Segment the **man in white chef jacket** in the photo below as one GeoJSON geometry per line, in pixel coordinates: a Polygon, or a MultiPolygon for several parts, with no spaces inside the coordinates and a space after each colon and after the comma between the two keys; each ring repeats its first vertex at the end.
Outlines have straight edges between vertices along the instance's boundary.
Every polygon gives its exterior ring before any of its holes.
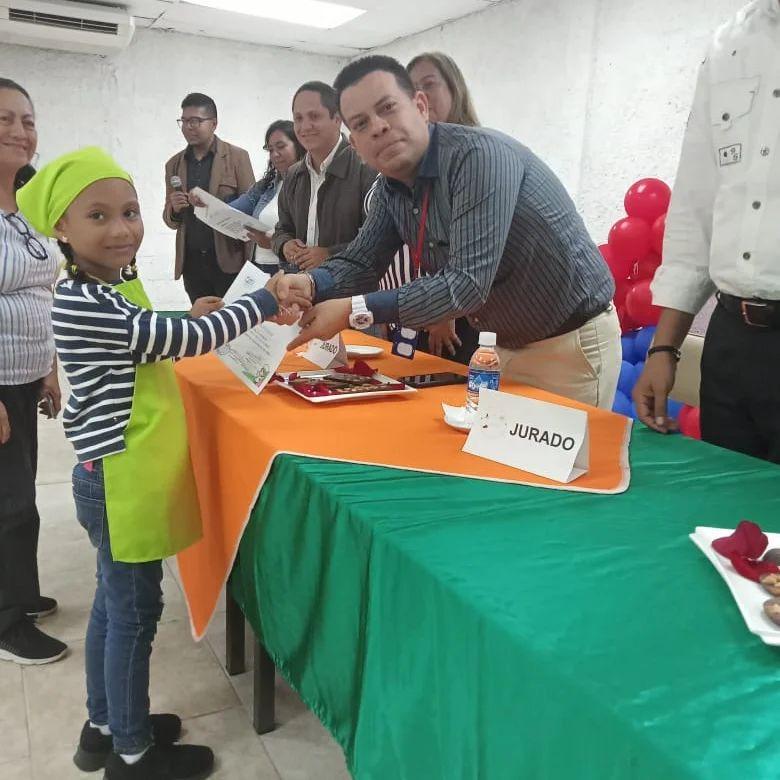
{"type": "Polygon", "coordinates": [[[780,1],[754,0],[718,30],[700,71],[667,220],[663,262],[652,285],[654,303],[664,308],[644,370],[633,392],[639,418],[656,431],[668,432],[674,424],[667,416],[666,401],[674,382],[679,350],[695,315],[714,292],[719,299],[707,332],[701,368],[701,424],[703,440],[780,464],[780,1]]]}

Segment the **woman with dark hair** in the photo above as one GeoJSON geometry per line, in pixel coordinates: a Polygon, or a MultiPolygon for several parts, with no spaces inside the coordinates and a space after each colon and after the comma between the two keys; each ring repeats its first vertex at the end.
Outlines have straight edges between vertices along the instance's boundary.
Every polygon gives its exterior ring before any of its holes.
{"type": "Polygon", "coordinates": [[[58,275],[59,261],[47,242],[19,212],[15,192],[34,173],[30,165],[38,145],[34,111],[28,92],[10,79],[0,78],[0,659],[25,664],[44,664],[63,658],[68,647],[39,630],[34,621],[57,610],[57,601],[40,595],[37,559],[40,520],[36,506],[37,434],[36,406],[53,418],[60,410],[60,392],[57,378],[51,317],[52,287],[58,275]]]}
{"type": "Polygon", "coordinates": [[[253,216],[261,222],[263,231],[249,231],[257,244],[253,262],[271,274],[279,269],[279,259],[271,249],[270,237],[278,220],[277,200],[284,176],[291,165],[302,158],[306,152],[295,135],[293,122],[288,120],[276,120],[266,129],[264,149],[269,152],[269,161],[264,175],[251,189],[229,204],[234,208],[253,216]]]}

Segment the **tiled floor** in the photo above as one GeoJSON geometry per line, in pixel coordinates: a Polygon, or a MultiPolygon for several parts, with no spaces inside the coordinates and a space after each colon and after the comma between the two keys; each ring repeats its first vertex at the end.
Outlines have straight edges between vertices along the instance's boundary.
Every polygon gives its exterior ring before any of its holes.
{"type": "MultiPolygon", "coordinates": [[[[62,661],[48,666],[23,667],[0,661],[0,780],[61,780],[102,776],[81,774],[72,763],[75,742],[84,719],[83,651],[85,627],[94,587],[94,552],[75,518],[69,479],[74,458],[58,423],[46,421],[40,424],[40,452],[38,505],[42,520],[39,560],[43,593],[59,599],[60,612],[42,622],[42,628],[70,644],[70,655],[62,661]]],[[[152,710],[176,712],[184,719],[184,741],[210,745],[217,755],[218,767],[213,777],[225,780],[348,780],[342,752],[315,717],[283,682],[277,679],[277,731],[261,737],[253,732],[249,712],[252,688],[251,671],[230,679],[224,670],[224,614],[217,615],[206,639],[198,645],[191,640],[183,596],[172,568],[166,565],[164,588],[166,605],[152,655],[152,710]]]]}

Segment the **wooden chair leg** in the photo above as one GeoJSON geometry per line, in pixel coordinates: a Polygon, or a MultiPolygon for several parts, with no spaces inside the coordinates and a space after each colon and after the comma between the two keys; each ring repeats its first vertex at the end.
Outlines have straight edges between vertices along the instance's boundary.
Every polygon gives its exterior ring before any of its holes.
{"type": "Polygon", "coordinates": [[[275,667],[273,661],[260,641],[255,636],[254,647],[254,681],[253,704],[253,725],[256,733],[263,734],[274,730],[275,726],[275,667]]]}
{"type": "Polygon", "coordinates": [[[246,669],[245,636],[245,617],[240,607],[227,588],[226,593],[226,671],[231,676],[244,673],[246,669]]]}

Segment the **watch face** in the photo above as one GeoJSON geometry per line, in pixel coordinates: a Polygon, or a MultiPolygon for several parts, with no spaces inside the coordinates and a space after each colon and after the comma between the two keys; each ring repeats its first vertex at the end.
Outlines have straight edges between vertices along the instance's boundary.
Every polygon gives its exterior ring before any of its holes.
{"type": "Polygon", "coordinates": [[[373,321],[373,316],[369,313],[361,313],[359,314],[353,314],[351,318],[352,322],[352,327],[360,329],[364,329],[370,326],[373,321]]]}

